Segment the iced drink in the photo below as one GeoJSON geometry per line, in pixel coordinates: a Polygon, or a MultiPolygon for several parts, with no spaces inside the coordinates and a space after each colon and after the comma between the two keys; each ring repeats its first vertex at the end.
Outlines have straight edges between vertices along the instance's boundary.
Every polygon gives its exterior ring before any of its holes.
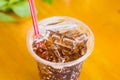
{"type": "Polygon", "coordinates": [[[79,75],[81,70],[84,59],[86,59],[89,55],[91,52],[93,48],[93,43],[94,43],[93,39],[93,35],[90,29],[83,23],[75,19],[68,17],[61,17],[57,16],[59,17],[53,17],[42,20],[39,24],[40,26],[40,31],[42,35],[42,37],[38,39],[35,39],[32,30],[29,34],[28,41],[28,45],[31,52],[33,56],[34,56],[38,63],[38,66],[40,78],[42,80],[78,80],[79,75]]]}

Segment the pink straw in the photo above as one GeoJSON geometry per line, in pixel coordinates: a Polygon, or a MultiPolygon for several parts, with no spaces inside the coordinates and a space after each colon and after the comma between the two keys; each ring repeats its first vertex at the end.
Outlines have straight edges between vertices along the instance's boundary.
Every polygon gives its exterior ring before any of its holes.
{"type": "Polygon", "coordinates": [[[34,31],[36,38],[42,37],[41,36],[40,32],[39,34],[38,22],[36,14],[36,8],[35,10],[34,0],[29,0],[30,9],[32,18],[33,23],[34,31]]]}

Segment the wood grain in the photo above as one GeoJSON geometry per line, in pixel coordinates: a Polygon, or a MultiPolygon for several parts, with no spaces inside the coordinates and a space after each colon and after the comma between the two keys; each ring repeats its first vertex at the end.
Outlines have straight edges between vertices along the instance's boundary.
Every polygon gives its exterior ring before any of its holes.
{"type": "MultiPolygon", "coordinates": [[[[64,3],[68,1],[58,0],[54,0],[54,1],[53,5],[49,5],[45,3],[44,2],[43,4],[41,0],[36,0],[36,4],[38,11],[38,16],[39,20],[52,16],[69,16],[74,17],[88,24],[94,33],[95,39],[95,46],[94,50],[91,55],[84,63],[83,67],[79,80],[120,80],[120,0],[71,0],[67,3],[64,3]]],[[[30,27],[32,26],[32,23],[30,18],[24,19],[19,19],[15,16],[19,21],[18,23],[10,23],[0,22],[0,80],[39,80],[38,72],[36,64],[36,62],[33,58],[29,53],[26,46],[26,37],[30,27]]]]}

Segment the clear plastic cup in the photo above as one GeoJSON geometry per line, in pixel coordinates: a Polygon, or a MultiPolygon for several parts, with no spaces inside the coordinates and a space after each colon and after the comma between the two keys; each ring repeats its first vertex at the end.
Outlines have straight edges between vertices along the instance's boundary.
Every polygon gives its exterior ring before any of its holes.
{"type": "Polygon", "coordinates": [[[31,29],[28,35],[27,40],[27,45],[30,52],[32,56],[36,59],[38,66],[40,77],[41,80],[78,80],[78,78],[80,74],[82,66],[82,65],[84,61],[91,53],[93,49],[94,45],[94,37],[92,32],[88,26],[82,22],[76,19],[70,17],[62,16],[57,16],[48,18],[45,19],[40,21],[39,24],[39,29],[41,33],[44,37],[45,38],[46,38],[45,31],[46,29],[51,30],[51,29],[54,30],[58,30],[56,29],[62,30],[62,29],[64,30],[68,28],[66,27],[72,27],[70,28],[74,27],[79,26],[79,30],[82,32],[86,33],[88,36],[87,46],[87,50],[85,54],[81,57],[75,60],[69,62],[61,63],[51,62],[44,59],[40,57],[34,52],[32,47],[33,39],[33,29],[31,29]],[[61,27],[62,26],[64,27],[61,27]]]}

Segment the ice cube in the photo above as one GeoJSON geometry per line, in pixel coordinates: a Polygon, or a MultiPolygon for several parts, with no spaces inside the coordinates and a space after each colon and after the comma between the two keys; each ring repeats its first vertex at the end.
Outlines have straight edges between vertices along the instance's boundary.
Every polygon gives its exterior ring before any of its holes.
{"type": "Polygon", "coordinates": [[[63,40],[62,45],[63,43],[65,47],[66,46],[71,49],[72,49],[75,41],[72,39],[64,37],[63,40]]]}
{"type": "Polygon", "coordinates": [[[77,40],[75,41],[79,43],[83,42],[87,42],[88,38],[87,34],[86,33],[82,33],[78,35],[75,40],[77,40]]]}
{"type": "Polygon", "coordinates": [[[46,45],[45,49],[44,50],[41,46],[40,48],[41,44],[34,45],[32,45],[36,47],[39,46],[39,48],[37,48],[36,53],[42,57],[43,58],[49,61],[56,62],[66,62],[71,61],[77,59],[86,53],[87,49],[86,43],[87,41],[87,37],[86,33],[81,33],[76,30],[75,32],[75,30],[66,32],[65,33],[61,33],[58,31],[47,30],[46,34],[47,36],[46,40],[44,40],[45,45],[46,45]]]}

